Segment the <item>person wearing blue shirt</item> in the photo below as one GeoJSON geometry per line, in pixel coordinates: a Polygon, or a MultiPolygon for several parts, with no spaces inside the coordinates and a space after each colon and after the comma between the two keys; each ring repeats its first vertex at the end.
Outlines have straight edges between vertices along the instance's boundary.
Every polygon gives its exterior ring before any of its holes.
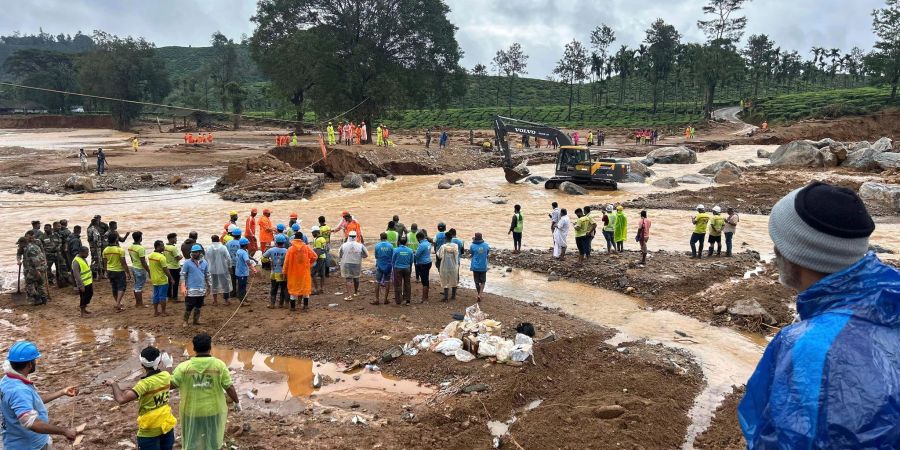
{"type": "MultiPolygon", "coordinates": [[[[240,248],[236,253],[234,260],[234,269],[237,280],[237,290],[238,298],[240,303],[248,304],[249,302],[245,301],[247,282],[251,270],[251,265],[257,264],[257,261],[249,256],[247,249],[250,241],[246,238],[239,239],[240,248]]],[[[257,269],[252,269],[255,273],[257,269]]]]}
{"type": "Polygon", "coordinates": [[[189,319],[193,311],[193,325],[201,325],[199,319],[205,296],[208,291],[208,286],[212,286],[212,278],[208,268],[208,263],[205,259],[201,259],[202,246],[198,244],[194,244],[191,248],[190,253],[190,259],[183,264],[180,270],[180,278],[185,281],[181,286],[181,293],[185,299],[185,311],[183,319],[183,327],[187,327],[189,319]]]}
{"type": "Polygon", "coordinates": [[[287,282],[283,272],[283,266],[287,250],[285,247],[287,240],[286,235],[280,234],[275,236],[275,242],[276,246],[268,249],[262,256],[271,262],[270,304],[267,308],[271,309],[275,307],[276,296],[279,298],[278,307],[282,308],[287,298],[287,282]]]}
{"type": "Polygon", "coordinates": [[[437,226],[438,231],[435,235],[433,243],[433,247],[435,254],[435,267],[439,270],[441,266],[441,258],[437,254],[440,247],[445,243],[446,235],[446,225],[441,221],[437,226]]]}
{"type": "Polygon", "coordinates": [[[76,387],[68,387],[54,393],[40,395],[29,377],[36,369],[36,361],[41,355],[33,343],[26,341],[18,341],[10,347],[7,358],[9,365],[5,375],[0,382],[0,413],[2,413],[2,436],[3,448],[33,450],[48,448],[51,441],[49,435],[64,435],[69,441],[76,438],[76,431],[50,424],[46,404],[62,396],[75,396],[78,392],[76,387]]]}
{"type": "MultiPolygon", "coordinates": [[[[232,230],[231,235],[234,237],[224,245],[227,249],[233,263],[235,261],[237,252],[240,248],[240,241],[242,233],[242,229],[236,228],[232,230]]],[[[233,290],[232,294],[236,293],[237,279],[235,272],[235,265],[232,263],[231,270],[231,285],[233,290]]]]}
{"type": "Polygon", "coordinates": [[[424,230],[420,230],[416,235],[418,242],[418,247],[415,253],[415,268],[417,277],[421,280],[422,286],[422,303],[428,300],[430,284],[430,270],[432,266],[431,252],[432,246],[431,242],[427,239],[427,235],[424,230]]]}
{"type": "Polygon", "coordinates": [[[457,231],[453,228],[451,228],[448,233],[452,235],[451,242],[455,243],[459,249],[458,258],[458,263],[460,262],[465,250],[464,245],[464,241],[463,241],[457,237],[457,231]]]}
{"type": "Polygon", "coordinates": [[[406,245],[408,241],[406,236],[401,236],[398,240],[398,247],[393,250],[391,264],[392,262],[395,293],[394,298],[397,305],[401,305],[401,296],[406,305],[410,304],[411,294],[411,274],[413,265],[415,260],[415,253],[406,245]]]}
{"type": "Polygon", "coordinates": [[[392,272],[392,260],[394,248],[392,244],[387,241],[387,233],[383,232],[380,235],[380,241],[375,245],[376,269],[375,275],[376,281],[376,293],[375,300],[372,304],[376,305],[380,303],[380,293],[382,286],[385,290],[384,304],[389,304],[389,295],[392,272]]]}
{"type": "Polygon", "coordinates": [[[482,299],[483,292],[486,282],[486,276],[488,268],[488,258],[490,250],[490,246],[482,239],[482,233],[475,233],[474,238],[470,247],[471,261],[470,268],[473,273],[474,281],[477,293],[477,300],[479,303],[482,299]]]}

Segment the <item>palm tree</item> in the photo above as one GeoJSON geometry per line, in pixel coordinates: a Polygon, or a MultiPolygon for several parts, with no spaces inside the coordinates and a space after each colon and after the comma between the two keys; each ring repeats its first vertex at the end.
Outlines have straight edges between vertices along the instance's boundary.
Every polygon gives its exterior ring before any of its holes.
{"type": "Polygon", "coordinates": [[[836,48],[831,48],[827,55],[831,60],[831,65],[829,70],[832,81],[832,85],[834,85],[835,77],[836,73],[838,69],[840,58],[841,56],[840,49],[836,48]]]}

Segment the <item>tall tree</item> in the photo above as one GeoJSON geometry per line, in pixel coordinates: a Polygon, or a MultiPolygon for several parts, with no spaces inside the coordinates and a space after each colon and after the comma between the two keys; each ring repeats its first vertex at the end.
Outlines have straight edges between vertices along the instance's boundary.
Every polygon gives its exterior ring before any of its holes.
{"type": "Polygon", "coordinates": [[[891,88],[891,101],[896,100],[897,87],[900,80],[900,0],[886,0],[886,8],[874,10],[872,14],[873,18],[873,29],[878,39],[874,45],[875,49],[869,60],[871,67],[877,71],[880,79],[890,84],[891,88]]]}
{"type": "MultiPolygon", "coordinates": [[[[34,49],[24,49],[16,52],[4,61],[4,69],[16,78],[19,83],[26,85],[64,91],[72,91],[76,89],[76,77],[75,64],[71,55],[53,51],[34,49]]],[[[62,94],[31,90],[25,90],[20,93],[22,98],[34,101],[44,106],[50,111],[56,111],[64,114],[68,113],[68,95],[62,94]]]]}
{"type": "Polygon", "coordinates": [[[711,0],[701,9],[709,19],[697,21],[698,27],[707,35],[707,43],[699,56],[707,60],[697,62],[704,67],[705,73],[698,72],[704,84],[704,117],[710,118],[715,99],[716,88],[727,79],[734,77],[737,70],[742,69],[743,62],[736,52],[735,43],[742,37],[747,21],[746,17],[736,15],[747,0],[711,0]]]}
{"type": "Polygon", "coordinates": [[[500,70],[506,75],[508,82],[508,114],[511,114],[511,109],[513,97],[513,88],[514,80],[521,74],[527,74],[527,61],[529,57],[524,53],[520,44],[515,42],[506,50],[502,50],[498,51],[495,60],[500,70]]]}
{"type": "MultiPolygon", "coordinates": [[[[615,40],[615,33],[607,24],[602,24],[591,31],[590,40],[592,52],[591,55],[591,72],[597,76],[603,84],[603,89],[608,82],[608,78],[604,83],[603,78],[603,65],[608,62],[609,48],[615,40]]],[[[602,95],[599,101],[602,102],[602,95]]]]}
{"type": "Polygon", "coordinates": [[[209,62],[209,66],[208,70],[217,92],[222,110],[227,110],[229,101],[228,91],[226,87],[229,83],[238,81],[239,66],[238,66],[237,45],[223,34],[217,31],[211,36],[212,57],[209,62]]]}
{"type": "Polygon", "coordinates": [[[320,42],[313,36],[313,32],[309,30],[296,30],[290,33],[269,33],[277,30],[269,29],[258,29],[249,41],[251,56],[261,70],[273,83],[276,95],[286,99],[293,105],[297,121],[302,121],[305,114],[307,96],[311,88],[315,85],[320,63],[323,63],[325,55],[319,55],[320,42]],[[290,64],[285,60],[287,59],[303,57],[303,64],[290,64]]]}
{"type": "Polygon", "coordinates": [[[646,65],[647,69],[644,73],[651,86],[653,107],[651,113],[656,114],[659,97],[660,83],[665,84],[672,69],[675,59],[675,52],[680,43],[680,35],[672,25],[667,24],[661,19],[657,19],[646,32],[645,42],[648,46],[645,52],[646,65]]]}
{"type": "Polygon", "coordinates": [[[459,62],[461,51],[455,37],[456,27],[448,20],[449,8],[442,0],[358,0],[350,2],[343,0],[260,0],[257,4],[257,13],[250,19],[258,25],[252,39],[259,47],[272,46],[269,56],[292,68],[309,63],[314,66],[310,73],[312,102],[316,112],[325,117],[353,109],[351,117],[363,117],[370,123],[388,107],[420,104],[427,101],[438,107],[445,107],[452,95],[465,91],[465,77],[459,62]],[[281,45],[300,38],[302,49],[308,49],[309,53],[294,54],[281,45]]]}
{"type": "Polygon", "coordinates": [[[566,44],[563,56],[557,63],[554,73],[560,76],[561,80],[567,84],[569,88],[567,121],[571,117],[574,84],[583,80],[586,78],[586,71],[588,64],[588,59],[586,50],[581,42],[573,39],[570,43],[566,44]]]}
{"type": "Polygon", "coordinates": [[[766,63],[769,61],[769,57],[774,48],[774,42],[770,40],[768,36],[764,34],[756,34],[750,36],[746,46],[742,53],[746,61],[753,85],[753,97],[758,99],[760,81],[767,73],[766,63]]]}
{"type": "Polygon", "coordinates": [[[634,50],[629,49],[627,45],[622,45],[617,52],[615,56],[615,69],[619,76],[619,85],[620,91],[619,100],[619,104],[623,104],[625,99],[625,95],[628,77],[633,73],[635,63],[634,50]]]}
{"type": "MultiPolygon", "coordinates": [[[[126,100],[157,102],[164,98],[171,88],[164,62],[156,54],[154,45],[144,39],[122,38],[96,30],[92,38],[96,45],[93,50],[82,55],[77,62],[78,82],[85,93],[126,100]]],[[[100,101],[107,104],[119,129],[126,129],[140,113],[142,106],[138,104],[115,101],[100,101]]]]}

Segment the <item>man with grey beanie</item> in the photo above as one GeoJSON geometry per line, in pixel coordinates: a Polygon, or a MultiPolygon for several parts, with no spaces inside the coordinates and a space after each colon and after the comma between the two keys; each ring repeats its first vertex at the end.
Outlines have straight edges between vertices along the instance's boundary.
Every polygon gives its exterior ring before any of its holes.
{"type": "Polygon", "coordinates": [[[769,221],[769,232],[775,247],[775,259],[781,282],[799,292],[796,300],[799,322],[783,328],[771,342],[747,384],[746,393],[738,408],[739,421],[749,448],[893,448],[900,440],[900,271],[881,262],[867,247],[875,225],[859,197],[851,190],[815,182],[785,196],[773,207],[769,221]]]}

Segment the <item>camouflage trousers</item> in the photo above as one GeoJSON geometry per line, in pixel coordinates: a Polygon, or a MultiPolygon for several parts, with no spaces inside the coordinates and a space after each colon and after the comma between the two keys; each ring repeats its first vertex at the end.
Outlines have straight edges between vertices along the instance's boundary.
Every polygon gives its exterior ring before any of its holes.
{"type": "Polygon", "coordinates": [[[25,270],[24,277],[26,284],[26,294],[29,300],[35,303],[42,303],[46,301],[47,295],[45,277],[48,272],[42,270],[29,268],[25,270]]]}
{"type": "Polygon", "coordinates": [[[57,286],[61,287],[67,284],[71,277],[65,263],[65,256],[61,253],[46,253],[47,267],[47,274],[51,282],[55,282],[57,286]],[[52,269],[55,266],[56,272],[54,273],[52,269]]]}

